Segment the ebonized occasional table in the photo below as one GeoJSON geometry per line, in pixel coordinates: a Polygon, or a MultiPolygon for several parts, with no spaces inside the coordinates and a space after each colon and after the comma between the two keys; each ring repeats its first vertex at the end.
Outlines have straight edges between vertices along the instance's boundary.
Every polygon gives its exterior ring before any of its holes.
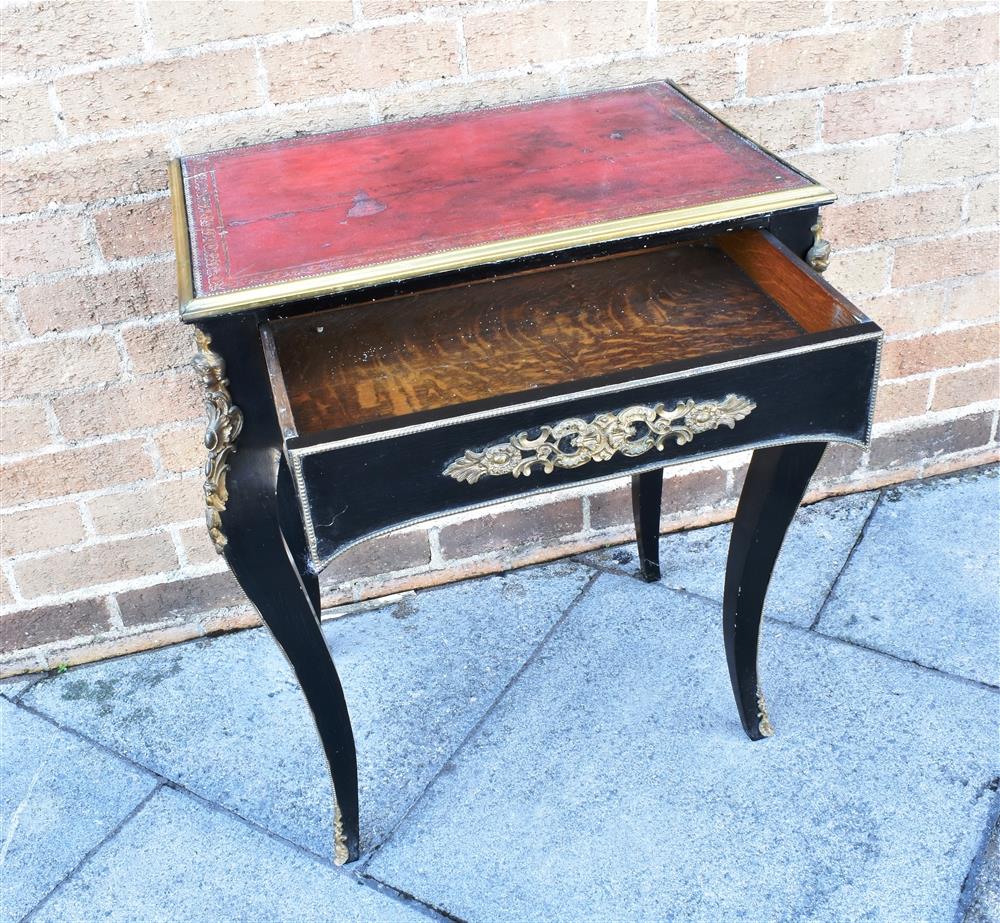
{"type": "Polygon", "coordinates": [[[329,764],[335,795],[335,859],[339,863],[358,858],[359,816],[355,745],[342,686],[320,630],[319,572],[334,556],[363,539],[437,515],[625,474],[630,475],[642,575],[656,580],[663,466],[745,449],[754,450],[733,526],[723,606],[724,645],[741,724],[752,740],[772,733],[757,675],[758,638],[765,592],[785,533],[828,441],[868,444],[881,338],[881,330],[820,278],[830,247],[820,239],[818,209],[834,195],[716,118],[668,81],[534,104],[417,120],[187,157],[170,165],[182,321],[195,324],[209,419],[204,487],[210,536],[286,654],[312,710],[329,764]]]}

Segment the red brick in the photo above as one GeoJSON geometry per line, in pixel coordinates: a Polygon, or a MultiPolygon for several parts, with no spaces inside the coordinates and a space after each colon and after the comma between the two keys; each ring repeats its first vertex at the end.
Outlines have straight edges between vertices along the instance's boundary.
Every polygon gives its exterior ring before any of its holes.
{"type": "Polygon", "coordinates": [[[143,486],[139,492],[134,491],[101,495],[91,498],[86,504],[98,535],[115,535],[143,531],[176,522],[188,521],[203,518],[205,508],[201,478],[168,481],[143,486]]]}
{"type": "Polygon", "coordinates": [[[582,506],[579,498],[569,498],[528,508],[520,508],[492,514],[483,514],[475,518],[444,526],[440,533],[440,545],[443,555],[451,560],[489,553],[509,552],[516,548],[532,545],[554,543],[563,535],[579,532],[582,528],[582,506]]]}
{"type": "Polygon", "coordinates": [[[869,0],[837,0],[831,7],[831,22],[859,22],[901,17],[910,18],[917,14],[940,10],[940,0],[878,0],[874,3],[869,0]]]}
{"type": "Polygon", "coordinates": [[[786,38],[766,44],[753,45],[749,48],[747,90],[748,96],[770,95],[786,91],[859,82],[893,77],[903,72],[902,52],[905,34],[904,29],[888,28],[813,36],[786,38]]]}
{"type": "Polygon", "coordinates": [[[55,81],[55,86],[64,114],[65,123],[71,132],[100,132],[131,127],[140,124],[174,120],[256,107],[264,102],[257,84],[256,61],[252,49],[237,49],[229,51],[155,62],[137,66],[104,69],[55,81]]]}
{"type": "Polygon", "coordinates": [[[193,371],[184,371],[153,378],[143,378],[83,395],[59,397],[53,403],[61,430],[68,439],[84,439],[198,418],[203,414],[202,399],[193,371]]]}
{"type": "Polygon", "coordinates": [[[51,453],[0,466],[0,494],[5,504],[10,506],[95,490],[145,479],[153,475],[153,466],[141,440],[129,440],[51,453]]]}
{"type": "Polygon", "coordinates": [[[1000,395],[1000,367],[995,362],[987,366],[942,374],[935,380],[932,410],[942,410],[953,409],[984,401],[996,401],[1000,395]]]}
{"type": "Polygon", "coordinates": [[[879,383],[875,409],[875,422],[880,423],[913,417],[920,417],[926,413],[929,400],[930,386],[930,379],[917,379],[908,381],[883,381],[879,383]]]}
{"type": "Polygon", "coordinates": [[[0,615],[0,652],[7,654],[60,640],[90,636],[108,631],[110,627],[107,605],[103,599],[87,599],[72,603],[34,608],[0,615]]]}
{"type": "Polygon", "coordinates": [[[14,404],[8,404],[0,408],[0,455],[7,455],[23,453],[44,447],[52,441],[46,411],[42,404],[21,402],[14,404]]]}
{"type": "Polygon", "coordinates": [[[839,193],[852,195],[885,191],[891,186],[896,155],[896,143],[884,141],[873,144],[795,155],[795,166],[839,193]]]}
{"type": "Polygon", "coordinates": [[[884,242],[899,238],[927,236],[958,228],[961,221],[964,194],[960,189],[945,189],[883,197],[842,205],[836,204],[824,210],[824,235],[837,246],[855,247],[884,242]]]}
{"type": "Polygon", "coordinates": [[[990,441],[993,413],[981,413],[920,428],[880,435],[874,441],[869,460],[869,469],[874,470],[903,467],[915,464],[926,464],[944,455],[984,446],[990,441]]]}
{"type": "Polygon", "coordinates": [[[887,379],[902,377],[989,360],[996,357],[998,328],[996,324],[985,324],[977,326],[927,334],[912,339],[887,341],[884,345],[882,359],[882,376],[887,379]]]}
{"type": "Polygon", "coordinates": [[[100,274],[68,278],[56,282],[25,286],[18,291],[21,307],[28,329],[36,335],[52,332],[64,332],[97,325],[113,324],[120,321],[168,313],[174,315],[176,308],[176,278],[172,262],[100,274]]]}
{"type": "Polygon", "coordinates": [[[340,583],[365,577],[372,577],[427,565],[430,561],[430,548],[425,529],[392,532],[363,542],[336,557],[323,572],[323,583],[340,583]]]}
{"type": "Polygon", "coordinates": [[[13,512],[0,516],[0,543],[5,558],[26,553],[76,544],[85,538],[86,532],[79,508],[74,504],[61,504],[13,512]]]}
{"type": "Polygon", "coordinates": [[[148,326],[128,328],[121,333],[134,371],[139,374],[150,373],[189,365],[196,351],[196,346],[191,329],[179,323],[173,318],[165,323],[148,326]]]}
{"type": "Polygon", "coordinates": [[[1000,277],[994,272],[960,280],[953,286],[945,317],[950,322],[978,320],[988,318],[996,318],[1000,312],[1000,277]]]}
{"type": "Polygon", "coordinates": [[[204,523],[199,525],[178,529],[184,555],[188,563],[194,566],[212,565],[221,559],[219,554],[211,540],[204,523]]]}
{"type": "Polygon", "coordinates": [[[897,245],[892,278],[894,287],[901,287],[998,269],[998,245],[1000,241],[996,232],[984,232],[923,242],[897,245]]]}
{"type": "Polygon", "coordinates": [[[0,56],[4,72],[34,70],[40,68],[58,67],[131,54],[141,50],[141,35],[133,3],[126,0],[63,0],[59,2],[42,2],[19,5],[5,4],[3,11],[4,18],[0,56]]]}
{"type": "Polygon", "coordinates": [[[997,225],[1000,209],[1000,179],[996,175],[974,182],[969,191],[967,201],[967,221],[971,227],[997,225]]]}
{"type": "Polygon", "coordinates": [[[30,220],[2,226],[2,275],[5,280],[28,276],[34,273],[44,273],[84,267],[92,262],[81,219],[72,217],[54,217],[30,220]]]}
{"type": "Polygon", "coordinates": [[[694,49],[683,48],[662,53],[654,57],[630,58],[614,62],[575,67],[563,72],[566,92],[577,93],[618,87],[660,79],[667,74],[686,90],[703,101],[726,100],[738,94],[742,76],[739,61],[732,55],[731,49],[724,48],[694,49]]]}
{"type": "Polygon", "coordinates": [[[163,533],[105,542],[67,551],[59,551],[14,563],[13,568],[15,578],[25,600],[120,581],[140,578],[177,569],[178,563],[173,544],[169,536],[163,533]]]}
{"type": "Polygon", "coordinates": [[[861,470],[864,457],[864,450],[859,446],[843,443],[832,443],[828,446],[814,475],[813,482],[840,480],[851,478],[861,470]]]}
{"type": "Polygon", "coordinates": [[[246,605],[247,599],[231,572],[225,571],[215,574],[158,584],[150,587],[118,593],[116,598],[123,623],[128,627],[173,620],[189,619],[216,609],[246,605]]]}
{"type": "Polygon", "coordinates": [[[924,73],[955,68],[996,63],[998,51],[998,22],[996,10],[985,15],[971,16],[952,16],[940,21],[915,24],[913,31],[910,69],[912,73],[924,73]]]}
{"type": "Polygon", "coordinates": [[[135,258],[172,251],[173,245],[171,222],[170,199],[160,198],[152,201],[118,206],[94,215],[98,242],[105,259],[110,260],[135,258]]]}
{"type": "Polygon", "coordinates": [[[56,118],[49,101],[47,84],[28,84],[0,89],[0,144],[4,149],[52,140],[58,137],[56,118]]]}
{"type": "Polygon", "coordinates": [[[920,288],[899,290],[861,302],[860,307],[883,327],[887,334],[892,335],[911,333],[934,329],[942,323],[947,290],[941,286],[925,286],[920,288]]]}
{"type": "Polygon", "coordinates": [[[45,209],[50,203],[63,204],[88,203],[129,194],[156,192],[166,188],[168,154],[165,138],[158,136],[116,140],[113,144],[97,142],[43,155],[7,156],[0,159],[0,187],[5,213],[11,215],[45,209]]]}
{"type": "Polygon", "coordinates": [[[903,136],[901,143],[901,157],[899,171],[899,182],[904,185],[940,182],[955,179],[963,179],[969,176],[996,172],[998,163],[997,133],[994,125],[938,135],[927,135],[903,136]]]}
{"type": "Polygon", "coordinates": [[[882,85],[841,93],[829,93],[824,100],[823,138],[834,143],[883,135],[927,129],[944,128],[960,124],[971,117],[973,106],[974,82],[971,77],[963,76],[893,85],[882,85]]]}
{"type": "Polygon", "coordinates": [[[154,439],[155,444],[164,468],[171,472],[180,473],[187,473],[201,468],[205,460],[204,431],[205,425],[200,423],[195,426],[185,427],[158,434],[154,439]]]}
{"type": "Polygon", "coordinates": [[[293,30],[335,26],[351,22],[353,15],[351,0],[280,0],[237,0],[154,0],[149,6],[150,21],[157,45],[164,48],[180,48],[213,41],[222,41],[244,37],[293,30]]]}
{"type": "Polygon", "coordinates": [[[27,343],[3,350],[3,366],[2,399],[39,394],[46,394],[106,382],[118,377],[120,366],[118,350],[110,336],[97,334],[89,337],[27,343]]]}
{"type": "Polygon", "coordinates": [[[468,15],[464,22],[469,67],[472,72],[500,70],[512,67],[585,57],[619,51],[643,49],[646,43],[646,4],[637,0],[624,0],[611,4],[566,0],[557,4],[550,3],[468,15]]]}
{"type": "Polygon", "coordinates": [[[355,90],[368,90],[403,82],[417,82],[457,75],[459,71],[457,32],[452,23],[411,23],[403,26],[396,26],[345,34],[336,34],[263,49],[262,55],[268,73],[270,97],[276,102],[288,102],[335,95],[355,90]]]}
{"type": "Polygon", "coordinates": [[[759,104],[742,104],[727,107],[720,111],[720,115],[755,141],[774,151],[780,151],[813,145],[817,139],[817,128],[819,117],[819,102],[813,99],[788,98],[759,104]]]}
{"type": "Polygon", "coordinates": [[[758,35],[768,36],[777,32],[808,28],[825,21],[825,3],[808,0],[784,0],[780,3],[746,2],[679,3],[674,0],[659,0],[657,14],[660,44],[667,45],[758,35]]]}
{"type": "Polygon", "coordinates": [[[833,258],[826,273],[827,280],[850,298],[859,299],[868,297],[883,290],[888,282],[891,248],[881,247],[876,249],[846,252],[833,251],[833,258]]]}
{"type": "MultiPolygon", "coordinates": [[[[679,513],[689,511],[716,504],[727,498],[726,489],[727,476],[725,471],[718,469],[708,469],[665,477],[663,491],[662,516],[675,516],[679,513]]],[[[633,524],[630,486],[624,486],[613,491],[595,494],[590,497],[590,521],[592,529],[599,530],[622,527],[633,524]]]]}

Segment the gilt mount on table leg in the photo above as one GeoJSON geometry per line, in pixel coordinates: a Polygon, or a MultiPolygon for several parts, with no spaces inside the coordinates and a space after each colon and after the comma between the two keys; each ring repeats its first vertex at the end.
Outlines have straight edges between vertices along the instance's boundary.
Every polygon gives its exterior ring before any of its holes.
{"type": "Polygon", "coordinates": [[[204,442],[209,455],[204,466],[205,481],[203,487],[206,506],[206,518],[209,534],[218,553],[222,553],[227,542],[221,523],[221,513],[225,510],[228,499],[227,480],[230,455],[236,451],[236,441],[242,429],[243,417],[241,410],[232,401],[225,372],[225,363],[221,356],[211,349],[211,336],[196,328],[195,335],[199,351],[192,363],[201,378],[205,393],[205,406],[208,419],[204,442]]]}

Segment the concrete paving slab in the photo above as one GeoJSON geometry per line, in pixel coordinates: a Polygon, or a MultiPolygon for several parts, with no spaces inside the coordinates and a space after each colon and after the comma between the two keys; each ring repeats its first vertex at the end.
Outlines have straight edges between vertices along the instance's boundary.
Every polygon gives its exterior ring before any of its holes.
{"type": "Polygon", "coordinates": [[[91,920],[126,923],[177,921],[188,923],[228,921],[336,921],[346,923],[372,923],[376,921],[427,921],[428,916],[409,903],[367,887],[312,856],[246,825],[237,818],[206,806],[187,795],[163,787],[148,804],[65,885],[48,900],[33,920],[39,923],[91,920]]]}
{"type": "Polygon", "coordinates": [[[818,630],[957,675],[1000,686],[1000,469],[994,467],[887,489],[866,530],[866,534],[838,582],[821,617],[818,630]]]}
{"type": "MultiPolygon", "coordinates": [[[[877,499],[877,491],[823,501],[800,509],[792,523],[777,564],[765,607],[765,616],[804,627],[810,626],[849,556],[877,499]]],[[[720,602],[723,598],[725,573],[731,525],[722,525],[661,536],[661,585],[669,589],[680,589],[720,602]]],[[[630,575],[639,575],[638,561],[634,543],[582,555],[579,560],[630,575]]]]}
{"type": "Polygon", "coordinates": [[[7,922],[20,919],[46,895],[154,789],[157,780],[103,751],[4,700],[0,700],[0,828],[3,832],[0,848],[0,920],[7,922]]]}
{"type": "Polygon", "coordinates": [[[748,742],[738,725],[729,687],[715,605],[618,576],[600,577],[412,813],[370,862],[367,873],[461,918],[471,920],[553,920],[817,921],[950,919],[989,813],[1000,694],[777,622],[765,625],[763,675],[778,736],[761,742],[748,742]]]}
{"type": "Polygon", "coordinates": [[[13,701],[16,697],[41,677],[37,674],[27,676],[15,677],[0,680],[0,696],[13,701]]]}
{"type": "MultiPolygon", "coordinates": [[[[30,704],[196,792],[323,856],[332,855],[332,794],[315,727],[289,667],[266,631],[256,630],[207,639],[79,669],[43,681],[26,693],[30,704]]],[[[586,568],[569,561],[413,594],[393,606],[329,623],[323,628],[343,679],[354,722],[359,758],[363,845],[367,848],[383,839],[592,576],[586,568]]]]}
{"type": "Polygon", "coordinates": [[[1000,823],[997,822],[991,834],[973,885],[972,897],[964,918],[964,923],[1000,923],[1000,823]]]}

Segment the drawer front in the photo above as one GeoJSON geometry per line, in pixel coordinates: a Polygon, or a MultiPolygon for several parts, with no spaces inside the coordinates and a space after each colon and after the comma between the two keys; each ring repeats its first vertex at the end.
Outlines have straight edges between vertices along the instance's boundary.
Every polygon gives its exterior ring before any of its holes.
{"type": "Polygon", "coordinates": [[[406,523],[524,495],[748,448],[788,441],[838,441],[867,443],[880,337],[871,333],[774,354],[767,358],[726,363],[692,373],[681,372],[591,392],[373,436],[289,450],[315,565],[321,567],[336,553],[363,538],[406,523]]]}

